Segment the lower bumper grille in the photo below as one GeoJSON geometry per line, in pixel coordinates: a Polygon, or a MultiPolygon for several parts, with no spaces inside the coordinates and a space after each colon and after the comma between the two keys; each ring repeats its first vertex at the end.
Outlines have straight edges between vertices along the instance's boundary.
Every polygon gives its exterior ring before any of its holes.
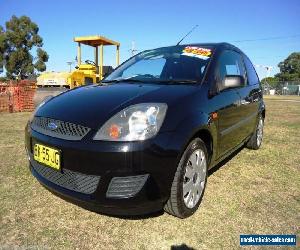
{"type": "Polygon", "coordinates": [[[40,175],[51,182],[52,182],[58,185],[67,189],[86,194],[91,194],[95,192],[100,180],[100,176],[88,175],[72,171],[67,169],[63,169],[63,172],[59,172],[55,170],[50,168],[39,164],[35,162],[31,162],[32,164],[33,169],[40,175]]]}
{"type": "Polygon", "coordinates": [[[109,185],[106,195],[109,198],[127,198],[135,196],[143,187],[145,184],[147,180],[149,175],[147,174],[145,175],[130,176],[122,177],[113,177],[109,185]]]}

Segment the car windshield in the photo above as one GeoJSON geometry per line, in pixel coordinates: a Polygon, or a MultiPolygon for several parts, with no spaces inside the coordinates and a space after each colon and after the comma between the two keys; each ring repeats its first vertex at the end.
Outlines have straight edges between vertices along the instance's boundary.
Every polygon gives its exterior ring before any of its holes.
{"type": "Polygon", "coordinates": [[[133,57],[123,64],[111,74],[101,82],[120,82],[125,81],[140,82],[179,83],[196,83],[201,82],[212,53],[212,48],[199,46],[176,46],[172,47],[168,47],[149,50],[143,52],[133,57]]]}

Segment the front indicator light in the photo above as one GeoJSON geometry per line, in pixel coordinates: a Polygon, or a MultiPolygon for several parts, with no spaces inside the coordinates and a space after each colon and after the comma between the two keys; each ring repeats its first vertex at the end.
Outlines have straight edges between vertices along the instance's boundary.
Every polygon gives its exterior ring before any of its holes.
{"type": "Polygon", "coordinates": [[[118,139],[120,135],[120,130],[118,126],[114,124],[113,123],[109,129],[109,133],[110,137],[114,139],[118,139]]]}

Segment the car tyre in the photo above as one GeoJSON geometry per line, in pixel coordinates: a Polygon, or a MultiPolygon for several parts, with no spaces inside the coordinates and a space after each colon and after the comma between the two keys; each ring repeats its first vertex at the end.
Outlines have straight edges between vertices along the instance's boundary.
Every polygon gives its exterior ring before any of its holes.
{"type": "Polygon", "coordinates": [[[164,210],[168,213],[174,216],[181,218],[186,218],[192,215],[198,208],[201,202],[205,189],[207,180],[208,164],[208,156],[206,146],[204,142],[200,138],[196,138],[190,142],[183,154],[177,168],[172,185],[169,199],[165,205],[164,210]]]}
{"type": "Polygon", "coordinates": [[[257,124],[255,128],[255,130],[253,134],[249,140],[246,144],[246,146],[247,148],[256,150],[259,149],[262,143],[263,138],[263,134],[264,120],[262,115],[260,114],[258,117],[257,124]]]}

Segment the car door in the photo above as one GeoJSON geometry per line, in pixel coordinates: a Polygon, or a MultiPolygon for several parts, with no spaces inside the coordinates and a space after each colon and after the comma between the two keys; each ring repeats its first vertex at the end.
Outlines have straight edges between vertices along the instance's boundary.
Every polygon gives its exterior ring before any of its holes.
{"type": "Polygon", "coordinates": [[[257,118],[259,106],[259,101],[262,94],[260,86],[260,82],[255,70],[249,58],[243,55],[244,64],[246,69],[246,79],[247,85],[243,88],[237,90],[241,98],[241,111],[244,118],[243,127],[242,125],[244,139],[253,133],[254,129],[256,125],[257,118]]]}
{"type": "MultiPolygon", "coordinates": [[[[241,142],[244,135],[241,128],[241,124],[243,117],[243,111],[241,105],[241,100],[239,92],[239,87],[231,88],[225,89],[221,91],[214,97],[214,101],[217,108],[216,112],[218,113],[218,156],[221,157],[229,151],[235,147],[241,142]]],[[[216,80],[216,84],[219,85],[218,89],[222,89],[222,85],[224,82],[226,76],[233,75],[239,75],[244,77],[245,71],[243,67],[243,63],[241,55],[239,53],[232,50],[224,50],[220,55],[218,59],[216,71],[215,75],[216,80]]]]}

